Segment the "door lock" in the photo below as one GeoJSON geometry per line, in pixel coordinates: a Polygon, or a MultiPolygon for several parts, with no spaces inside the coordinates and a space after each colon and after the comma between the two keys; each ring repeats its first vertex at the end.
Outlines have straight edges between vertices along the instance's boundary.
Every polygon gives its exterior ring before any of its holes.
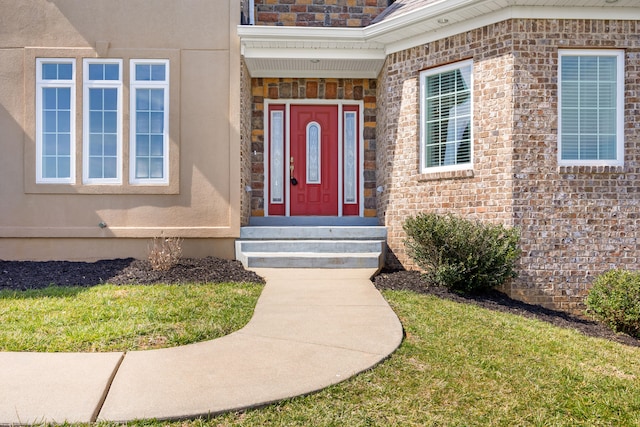
{"type": "Polygon", "coordinates": [[[292,157],[290,157],[290,181],[293,186],[297,185],[298,183],[297,179],[294,176],[294,158],[292,157]]]}

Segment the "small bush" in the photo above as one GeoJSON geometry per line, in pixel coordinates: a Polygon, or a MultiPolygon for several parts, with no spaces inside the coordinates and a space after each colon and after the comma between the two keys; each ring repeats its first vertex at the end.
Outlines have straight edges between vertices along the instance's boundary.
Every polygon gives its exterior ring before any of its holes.
{"type": "Polygon", "coordinates": [[[617,332],[624,332],[635,337],[640,337],[640,272],[634,272],[615,269],[604,273],[597,277],[592,288],[589,292],[586,300],[587,312],[610,327],[617,332]]]}
{"type": "Polygon", "coordinates": [[[442,215],[427,213],[406,219],[404,226],[408,238],[405,243],[413,260],[425,270],[424,278],[429,286],[444,286],[453,291],[460,292],[473,292],[482,291],[500,285],[506,280],[517,276],[515,266],[520,254],[518,247],[519,231],[514,228],[506,228],[501,225],[490,225],[468,220],[451,215],[442,215]]]}
{"type": "Polygon", "coordinates": [[[182,239],[180,238],[165,237],[162,235],[159,237],[155,237],[151,243],[149,249],[148,259],[153,270],[160,271],[168,271],[179,262],[182,254],[182,239]]]}

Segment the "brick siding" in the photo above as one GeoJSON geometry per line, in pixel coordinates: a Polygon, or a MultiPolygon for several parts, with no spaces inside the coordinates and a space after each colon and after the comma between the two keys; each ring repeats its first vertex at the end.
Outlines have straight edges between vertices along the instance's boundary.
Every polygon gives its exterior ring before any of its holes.
{"type": "Polygon", "coordinates": [[[514,100],[516,148],[514,152],[514,220],[523,230],[523,255],[521,279],[511,290],[516,297],[570,311],[582,310],[584,297],[595,276],[612,267],[638,269],[639,246],[636,240],[637,221],[640,214],[640,194],[635,180],[640,170],[640,118],[637,113],[640,90],[640,54],[639,23],[631,21],[583,20],[522,20],[514,23],[513,50],[518,53],[515,72],[516,84],[520,90],[514,100]],[[625,48],[625,166],[618,168],[592,167],[557,167],[557,84],[558,48],[625,48]]]}
{"type": "Polygon", "coordinates": [[[264,100],[307,100],[312,99],[361,100],[364,104],[364,200],[365,216],[376,217],[376,178],[375,151],[376,104],[375,97],[377,80],[359,79],[323,79],[259,78],[251,81],[252,106],[251,157],[251,185],[253,189],[251,203],[251,216],[264,216],[264,100]]]}
{"type": "Polygon", "coordinates": [[[507,289],[515,298],[568,311],[581,312],[584,298],[594,276],[612,267],[638,268],[640,249],[635,234],[640,211],[640,193],[635,182],[640,172],[640,116],[636,114],[640,101],[640,25],[633,21],[577,20],[534,20],[516,19],[502,22],[389,55],[379,78],[378,91],[377,153],[378,183],[386,189],[379,197],[378,214],[389,229],[390,264],[414,268],[404,249],[402,223],[410,215],[423,211],[450,212],[484,221],[520,227],[522,233],[520,275],[507,289]],[[557,167],[557,65],[559,48],[625,48],[625,167],[557,167]],[[473,59],[474,88],[473,127],[474,171],[419,174],[419,71],[469,58],[473,59]]]}
{"type": "Polygon", "coordinates": [[[386,0],[255,0],[256,16],[256,25],[306,26],[311,27],[363,27],[369,25],[373,19],[385,9],[388,3],[386,0]]]}

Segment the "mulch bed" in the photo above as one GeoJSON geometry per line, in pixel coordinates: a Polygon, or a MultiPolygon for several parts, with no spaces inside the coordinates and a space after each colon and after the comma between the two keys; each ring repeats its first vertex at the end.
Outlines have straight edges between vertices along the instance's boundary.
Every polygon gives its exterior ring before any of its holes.
{"type": "Polygon", "coordinates": [[[425,284],[419,272],[413,271],[383,271],[374,278],[374,284],[378,289],[403,290],[408,290],[418,293],[431,295],[461,303],[471,304],[487,309],[514,314],[547,322],[559,327],[574,329],[588,336],[602,338],[632,346],[640,347],[640,340],[626,334],[616,333],[601,323],[582,318],[560,311],[550,309],[512,299],[502,292],[494,291],[476,295],[460,295],[452,292],[442,287],[430,287],[425,284]]]}
{"type": "MultiPolygon", "coordinates": [[[[23,261],[0,261],[0,290],[22,290],[43,288],[50,286],[94,286],[105,283],[118,284],[247,282],[264,283],[263,279],[255,273],[245,270],[240,262],[210,257],[201,259],[181,259],[177,265],[168,271],[154,271],[147,260],[121,259],[105,260],[92,263],[60,261],[39,262],[23,261]]],[[[629,345],[640,347],[640,340],[624,334],[616,334],[602,324],[565,313],[517,301],[498,291],[493,291],[485,294],[465,296],[453,293],[444,288],[436,288],[426,286],[419,273],[414,271],[383,271],[373,279],[377,289],[406,290],[424,294],[428,294],[462,303],[472,304],[485,308],[538,319],[563,328],[571,328],[590,336],[603,338],[629,345]]]]}
{"type": "Polygon", "coordinates": [[[37,262],[25,261],[0,261],[0,289],[22,290],[44,288],[48,286],[81,286],[85,287],[108,283],[120,285],[124,284],[179,283],[206,283],[243,282],[264,283],[264,279],[253,272],[245,270],[240,262],[210,257],[199,259],[181,259],[177,265],[167,271],[154,271],[147,260],[124,259],[104,260],[92,263],[60,261],[37,262]]]}

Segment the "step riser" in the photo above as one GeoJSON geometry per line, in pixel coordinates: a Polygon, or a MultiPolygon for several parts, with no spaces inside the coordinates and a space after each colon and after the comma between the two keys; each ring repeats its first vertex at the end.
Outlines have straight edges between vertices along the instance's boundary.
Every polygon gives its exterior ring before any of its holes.
{"type": "Polygon", "coordinates": [[[289,241],[236,241],[237,250],[244,252],[299,252],[322,253],[362,253],[366,252],[377,253],[382,252],[384,248],[384,241],[322,241],[293,240],[289,241]]]}
{"type": "Polygon", "coordinates": [[[329,257],[331,258],[323,257],[314,258],[304,257],[253,257],[251,256],[247,258],[246,267],[251,268],[380,268],[380,257],[370,256],[372,257],[329,257]]]}
{"type": "Polygon", "coordinates": [[[387,234],[385,227],[243,227],[241,230],[240,239],[245,240],[320,240],[324,239],[339,240],[386,240],[387,234]]]}

